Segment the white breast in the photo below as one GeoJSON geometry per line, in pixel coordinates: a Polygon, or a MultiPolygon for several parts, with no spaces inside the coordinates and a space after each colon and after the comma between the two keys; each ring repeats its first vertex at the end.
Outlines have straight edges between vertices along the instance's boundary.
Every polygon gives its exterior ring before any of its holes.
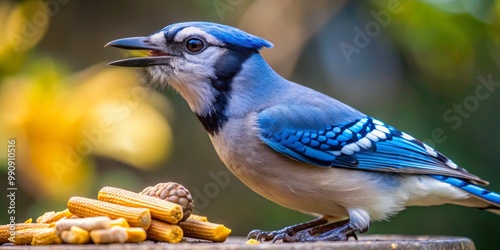
{"type": "Polygon", "coordinates": [[[403,209],[401,204],[378,188],[383,174],[377,174],[360,171],[335,168],[325,168],[303,163],[289,158],[276,152],[262,142],[258,137],[259,132],[255,125],[256,113],[241,119],[231,119],[224,127],[222,132],[211,138],[217,152],[224,163],[239,179],[255,192],[268,199],[285,207],[307,213],[335,216],[347,216],[350,209],[356,209],[366,211],[372,219],[384,219],[390,214],[403,209]]]}

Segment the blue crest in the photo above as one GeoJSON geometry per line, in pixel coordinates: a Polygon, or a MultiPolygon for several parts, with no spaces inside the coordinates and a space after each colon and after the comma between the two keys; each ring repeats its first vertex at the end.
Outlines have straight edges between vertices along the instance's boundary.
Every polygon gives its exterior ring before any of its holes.
{"type": "Polygon", "coordinates": [[[247,33],[239,29],[233,27],[215,23],[207,22],[184,22],[170,25],[162,29],[166,37],[170,37],[172,38],[180,31],[185,28],[190,27],[195,27],[200,29],[215,37],[219,40],[226,44],[230,44],[236,46],[255,49],[259,50],[265,47],[272,48],[273,44],[266,40],[256,36],[247,33]]]}

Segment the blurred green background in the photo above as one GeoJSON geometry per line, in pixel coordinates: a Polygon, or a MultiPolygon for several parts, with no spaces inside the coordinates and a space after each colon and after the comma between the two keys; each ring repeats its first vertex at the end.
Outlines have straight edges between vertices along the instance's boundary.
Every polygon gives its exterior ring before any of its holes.
{"type": "MultiPolygon", "coordinates": [[[[273,68],[287,78],[328,94],[423,140],[454,160],[457,164],[490,181],[492,190],[500,191],[500,145],[500,91],[496,91],[500,84],[500,1],[439,0],[387,1],[245,1],[241,0],[179,1],[87,1],[65,0],[11,1],[1,0],[0,5],[0,151],[0,180],[7,184],[7,139],[16,139],[16,221],[20,222],[48,211],[64,209],[67,199],[74,194],[95,198],[98,188],[108,185],[139,191],[158,182],[176,181],[184,185],[194,194],[198,212],[233,229],[233,235],[243,235],[256,228],[271,230],[310,219],[307,215],[285,209],[256,195],[231,174],[219,160],[204,130],[183,100],[171,90],[150,93],[142,88],[133,70],[108,67],[105,63],[125,56],[120,50],[102,47],[109,41],[123,37],[147,35],[171,23],[196,20],[217,22],[235,26],[273,42],[276,48],[261,52],[273,68]]],[[[473,209],[447,205],[430,208],[409,208],[387,222],[374,222],[369,233],[453,235],[471,237],[479,249],[493,249],[500,227],[500,216],[473,209]]],[[[1,189],[0,223],[9,223],[6,187],[1,189]]]]}

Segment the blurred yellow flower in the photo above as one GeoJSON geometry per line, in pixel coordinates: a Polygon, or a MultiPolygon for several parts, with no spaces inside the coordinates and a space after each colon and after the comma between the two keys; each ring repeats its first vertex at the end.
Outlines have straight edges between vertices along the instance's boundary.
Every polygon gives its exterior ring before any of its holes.
{"type": "MultiPolygon", "coordinates": [[[[133,71],[109,67],[96,66],[73,76],[67,75],[50,60],[38,60],[30,63],[28,73],[5,79],[0,88],[0,137],[4,142],[10,139],[16,139],[17,151],[17,171],[19,184],[36,198],[50,197],[63,200],[72,195],[87,195],[93,185],[88,185],[94,177],[95,166],[89,155],[98,155],[114,159],[142,169],[151,168],[166,159],[171,147],[171,131],[164,114],[154,107],[153,103],[169,107],[167,100],[158,94],[150,92],[138,84],[133,71]]],[[[0,147],[6,152],[6,142],[0,147]]]]}
{"type": "Polygon", "coordinates": [[[50,16],[53,15],[54,6],[50,9],[45,1],[0,1],[0,75],[7,73],[12,73],[18,70],[23,64],[25,57],[25,53],[42,39],[48,29],[50,22],[50,16]]]}

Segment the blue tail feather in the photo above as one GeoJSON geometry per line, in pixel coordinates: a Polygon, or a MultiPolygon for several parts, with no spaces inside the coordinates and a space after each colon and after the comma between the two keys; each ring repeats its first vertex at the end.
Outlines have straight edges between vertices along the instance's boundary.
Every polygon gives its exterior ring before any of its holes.
{"type": "Polygon", "coordinates": [[[493,207],[496,207],[496,209],[500,209],[500,194],[490,191],[484,188],[463,180],[458,178],[445,176],[435,175],[429,175],[429,176],[444,182],[450,184],[463,190],[494,206],[490,207],[486,209],[493,209],[493,207]]]}

